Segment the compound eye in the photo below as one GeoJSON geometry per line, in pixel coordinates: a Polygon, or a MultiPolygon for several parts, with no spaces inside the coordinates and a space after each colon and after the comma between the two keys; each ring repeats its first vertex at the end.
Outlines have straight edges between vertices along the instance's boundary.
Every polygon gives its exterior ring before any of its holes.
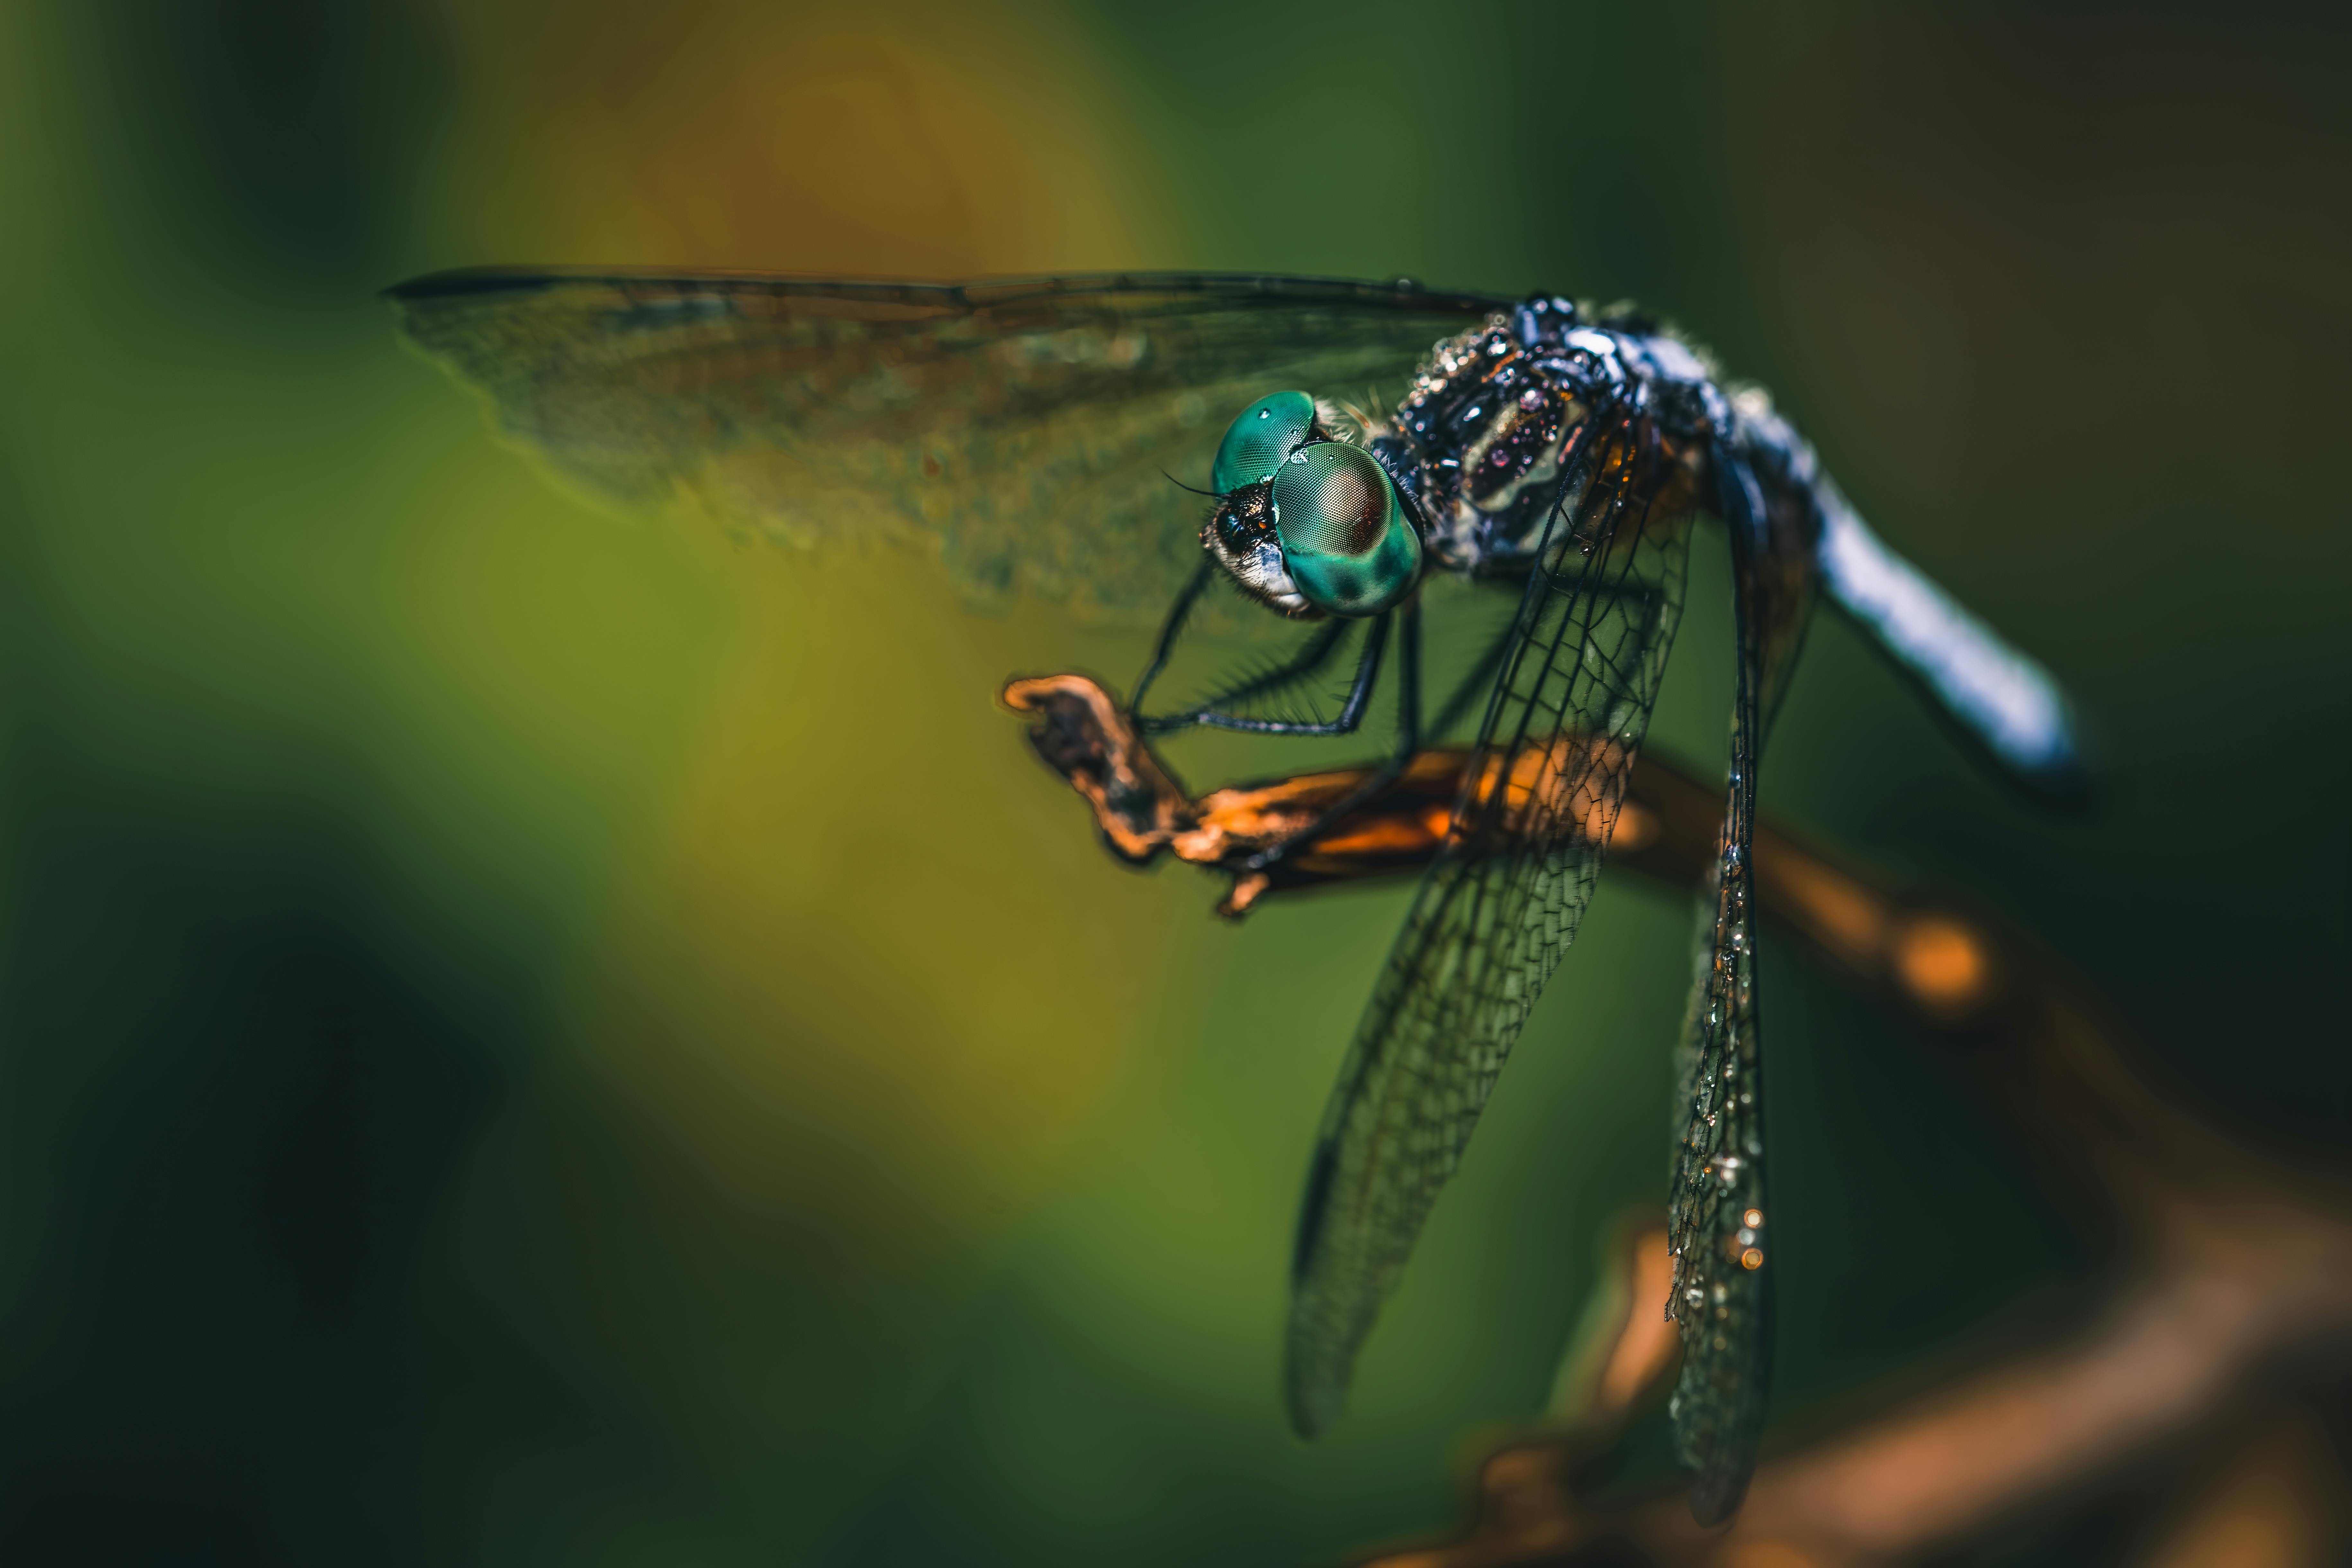
{"type": "Polygon", "coordinates": [[[1315,411],[1312,398],[1302,391],[1275,393],[1253,404],[1232,422],[1220,445],[1213,468],[1212,488],[1221,495],[1268,480],[1287,458],[1309,439],[1315,411]]]}
{"type": "Polygon", "coordinates": [[[1275,474],[1272,491],[1275,531],[1297,592],[1320,609],[1344,616],[1371,616],[1390,607],[1414,584],[1422,564],[1421,543],[1385,471],[1365,450],[1342,443],[1323,441],[1296,451],[1275,474]]]}

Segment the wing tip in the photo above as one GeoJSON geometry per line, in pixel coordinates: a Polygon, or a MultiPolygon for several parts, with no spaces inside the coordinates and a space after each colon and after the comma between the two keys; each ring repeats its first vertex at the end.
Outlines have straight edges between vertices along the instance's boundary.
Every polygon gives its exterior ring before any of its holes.
{"type": "Polygon", "coordinates": [[[1302,1278],[1294,1287],[1284,1344],[1283,1394],[1290,1429],[1302,1440],[1314,1442],[1334,1424],[1345,1408],[1361,1333],[1334,1335],[1328,1331],[1328,1302],[1311,1281],[1302,1278]]]}
{"type": "Polygon", "coordinates": [[[1346,1377],[1332,1378],[1325,1365],[1302,1365],[1302,1362],[1321,1362],[1324,1358],[1311,1355],[1302,1356],[1294,1333],[1285,1384],[1286,1409],[1291,1429],[1302,1441],[1314,1442],[1326,1433],[1346,1407],[1346,1377]]]}
{"type": "Polygon", "coordinates": [[[1322,1291],[1316,1279],[1317,1265],[1321,1261],[1331,1194],[1339,1165],[1339,1140],[1328,1135],[1318,1140],[1302,1200],[1292,1257],[1292,1299],[1285,1346],[1284,1394],[1289,1423],[1296,1436],[1311,1443],[1327,1430],[1343,1411],[1361,1333],[1336,1341],[1315,1325],[1327,1318],[1316,1307],[1322,1291]]]}
{"type": "Polygon", "coordinates": [[[1728,1522],[1738,1512],[1744,1500],[1753,1471],[1752,1464],[1734,1469],[1712,1469],[1695,1477],[1686,1500],[1695,1521],[1703,1528],[1712,1529],[1728,1522]]]}

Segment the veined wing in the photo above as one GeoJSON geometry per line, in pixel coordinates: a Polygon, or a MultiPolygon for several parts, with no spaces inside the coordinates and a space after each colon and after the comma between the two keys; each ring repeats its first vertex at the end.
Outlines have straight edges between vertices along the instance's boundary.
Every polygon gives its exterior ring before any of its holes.
{"type": "Polygon", "coordinates": [[[1298,1231],[1285,1373],[1290,1418],[1301,1435],[1315,1436],[1339,1414],[1359,1351],[1465,1145],[1530,1007],[1573,936],[1591,892],[1679,616],[1689,521],[1659,502],[1668,480],[1666,460],[1637,432],[1619,426],[1569,470],[1593,476],[1556,511],[1543,566],[1531,580],[1512,650],[1499,674],[1447,843],[1423,880],[1355,1037],[1322,1122],[1298,1231]]]}
{"type": "Polygon", "coordinates": [[[1769,721],[1800,647],[1815,594],[1815,517],[1768,510],[1743,461],[1726,454],[1718,460],[1735,576],[1736,661],[1727,798],[1717,861],[1702,904],[1697,969],[1677,1068],[1682,1121],[1669,1199],[1670,1239],[1675,1271],[1665,1311],[1680,1327],[1684,1355],[1671,1410],[1678,1458],[1695,1473],[1689,1505],[1701,1524],[1716,1525],[1737,1510],[1754,1467],[1771,1369],[1772,1245],[1769,1239],[1763,1062],[1757,1001],[1751,848],[1758,763],[1769,721]]]}
{"type": "Polygon", "coordinates": [[[687,497],[733,526],[804,546],[888,534],[935,543],[968,593],[1063,597],[1112,615],[1159,611],[1198,557],[1199,508],[1173,492],[1162,471],[1202,485],[1224,420],[1265,392],[1291,385],[1341,401],[1395,395],[1431,345],[1507,301],[1398,285],[1233,275],[1137,274],[949,284],[853,282],[741,274],[572,273],[489,269],[432,275],[387,292],[411,339],[490,397],[505,432],[593,490],[635,506],[687,497]]]}

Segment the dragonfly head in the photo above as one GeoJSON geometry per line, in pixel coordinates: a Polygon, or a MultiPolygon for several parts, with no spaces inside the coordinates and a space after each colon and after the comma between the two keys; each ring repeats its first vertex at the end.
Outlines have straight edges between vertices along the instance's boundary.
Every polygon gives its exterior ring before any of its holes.
{"type": "Polygon", "coordinates": [[[1247,595],[1287,615],[1365,617],[1385,611],[1404,596],[1420,576],[1422,543],[1387,473],[1366,450],[1338,438],[1307,394],[1284,391],[1257,401],[1233,421],[1221,444],[1212,475],[1219,503],[1203,531],[1203,546],[1247,595]]]}

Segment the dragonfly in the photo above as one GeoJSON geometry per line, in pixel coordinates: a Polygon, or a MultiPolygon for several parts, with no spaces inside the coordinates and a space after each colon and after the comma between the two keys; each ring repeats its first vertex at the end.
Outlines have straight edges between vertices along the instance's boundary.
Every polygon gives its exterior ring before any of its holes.
{"type": "Polygon", "coordinates": [[[569,479],[627,505],[686,500],[736,530],[804,546],[892,536],[930,549],[976,597],[1057,599],[1113,616],[1162,612],[1150,660],[1126,703],[1144,736],[1202,728],[1325,738],[1361,732],[1385,682],[1394,702],[1393,754],[1236,864],[1237,896],[1364,804],[1396,791],[1428,733],[1475,716],[1475,731],[1415,894],[1345,1056],[1312,1150],[1294,1251],[1283,1385],[1290,1424],[1311,1438],[1339,1415],[1357,1361],[1535,1003],[1590,903],[1680,619],[1691,540],[1705,519],[1721,527],[1732,563],[1735,670],[1720,849],[1702,898],[1695,979],[1678,1054],[1678,1120],[1668,1205],[1675,1278],[1664,1309],[1684,1342],[1671,1415],[1696,1517],[1711,1524],[1736,1511],[1754,1463],[1767,1402],[1775,1266],[1750,865],[1759,758],[1817,601],[1843,613],[1996,769],[2045,801],[2080,800],[2090,776],[2074,709],[2047,668],[2003,640],[1874,534],[1762,388],[1729,380],[1682,334],[1634,310],[1391,283],[1255,275],[1138,273],[950,283],[860,282],[761,274],[497,269],[434,274],[387,291],[407,337],[488,396],[503,433],[569,479]],[[1160,713],[1144,704],[1211,600],[1287,625],[1297,640],[1277,662],[1160,713]],[[1448,578],[1499,606],[1482,648],[1435,717],[1425,712],[1423,612],[1448,578]],[[1330,684],[1353,649],[1338,710],[1276,710],[1287,694],[1330,684]]]}

